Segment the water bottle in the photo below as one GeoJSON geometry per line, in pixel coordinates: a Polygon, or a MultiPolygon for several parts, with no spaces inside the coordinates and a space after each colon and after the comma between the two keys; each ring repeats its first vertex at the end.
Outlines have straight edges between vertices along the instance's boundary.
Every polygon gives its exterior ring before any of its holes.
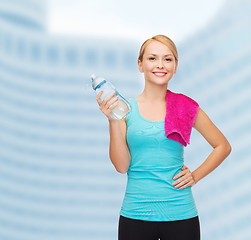
{"type": "Polygon", "coordinates": [[[131,111],[132,107],[130,103],[116,90],[112,83],[103,78],[99,77],[97,77],[93,74],[92,76],[91,74],[92,83],[92,87],[95,91],[97,95],[102,89],[103,92],[101,96],[101,100],[102,100],[111,93],[113,92],[117,92],[115,94],[109,101],[114,98],[114,97],[119,96],[118,100],[118,104],[111,112],[113,118],[119,120],[121,120],[127,116],[131,111]]]}

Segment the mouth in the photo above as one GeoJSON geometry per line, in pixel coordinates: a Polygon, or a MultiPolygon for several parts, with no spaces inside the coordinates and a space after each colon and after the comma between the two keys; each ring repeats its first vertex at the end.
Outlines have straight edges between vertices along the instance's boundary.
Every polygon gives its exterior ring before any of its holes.
{"type": "Polygon", "coordinates": [[[158,77],[163,77],[168,73],[162,72],[153,72],[154,75],[158,77]]]}

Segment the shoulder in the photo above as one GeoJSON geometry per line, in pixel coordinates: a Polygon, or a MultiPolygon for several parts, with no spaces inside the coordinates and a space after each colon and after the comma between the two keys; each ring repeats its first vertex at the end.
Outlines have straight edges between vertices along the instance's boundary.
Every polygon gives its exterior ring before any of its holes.
{"type": "Polygon", "coordinates": [[[184,104],[188,104],[193,105],[198,107],[199,105],[197,101],[189,96],[183,93],[177,92],[178,93],[174,92],[171,92],[172,96],[174,96],[176,101],[178,102],[182,102],[184,104]]]}

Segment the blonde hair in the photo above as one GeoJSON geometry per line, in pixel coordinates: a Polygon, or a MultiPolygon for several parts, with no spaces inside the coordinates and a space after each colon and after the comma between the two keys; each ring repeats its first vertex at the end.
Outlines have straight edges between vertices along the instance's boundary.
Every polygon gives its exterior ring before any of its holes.
{"type": "Polygon", "coordinates": [[[146,47],[152,42],[155,41],[157,41],[167,46],[170,50],[174,56],[176,65],[178,65],[178,54],[176,46],[172,40],[166,36],[164,35],[157,35],[153,37],[146,40],[142,45],[140,49],[138,60],[143,61],[143,56],[145,52],[146,47]]]}

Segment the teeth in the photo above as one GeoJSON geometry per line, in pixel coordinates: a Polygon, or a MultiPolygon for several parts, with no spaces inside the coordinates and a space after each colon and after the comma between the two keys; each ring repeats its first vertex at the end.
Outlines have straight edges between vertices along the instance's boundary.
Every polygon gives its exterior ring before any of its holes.
{"type": "Polygon", "coordinates": [[[154,73],[155,75],[160,76],[164,76],[166,74],[164,73],[154,73]]]}

